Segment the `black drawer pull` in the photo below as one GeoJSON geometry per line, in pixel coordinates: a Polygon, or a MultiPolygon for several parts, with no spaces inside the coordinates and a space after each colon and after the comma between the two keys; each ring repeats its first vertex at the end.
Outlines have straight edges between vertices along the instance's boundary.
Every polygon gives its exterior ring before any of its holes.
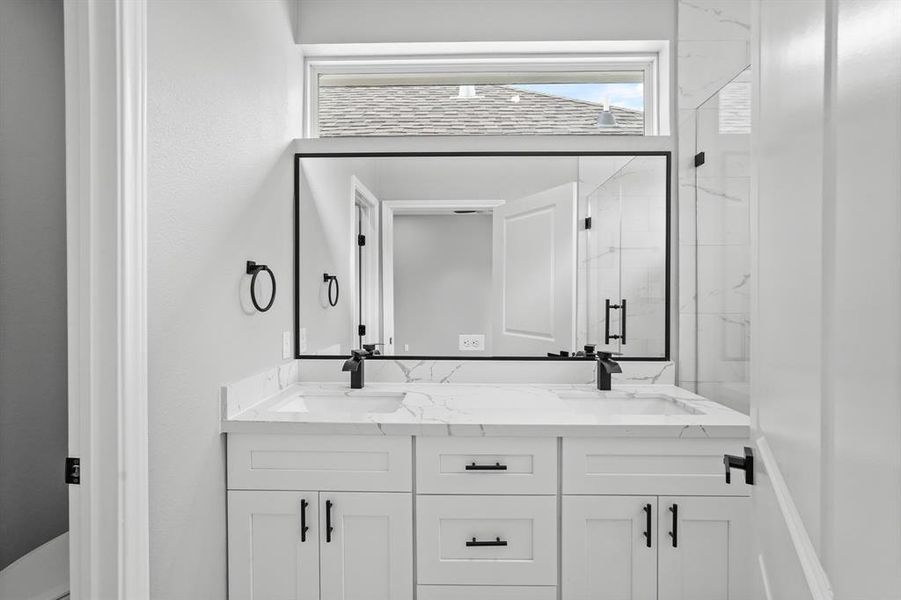
{"type": "Polygon", "coordinates": [[[677,549],[678,545],[678,504],[673,504],[669,509],[672,514],[672,529],[669,533],[669,535],[672,539],[672,547],[677,549]]]}
{"type": "Polygon", "coordinates": [[[503,471],[507,470],[507,466],[501,464],[497,462],[493,465],[479,465],[474,462],[470,463],[472,464],[465,465],[465,470],[470,471],[503,471]]]}
{"type": "Polygon", "coordinates": [[[492,541],[478,541],[474,536],[470,541],[466,541],[465,545],[468,547],[500,547],[507,546],[509,542],[502,540],[498,537],[492,541]]]}
{"type": "Polygon", "coordinates": [[[306,514],[308,503],[306,499],[301,499],[301,538],[301,542],[306,542],[306,535],[309,528],[306,523],[306,514]]]}
{"type": "Polygon", "coordinates": [[[651,535],[652,527],[652,504],[646,504],[643,509],[646,514],[646,530],[642,533],[646,538],[646,545],[648,548],[652,547],[651,535]]]}
{"type": "Polygon", "coordinates": [[[326,542],[329,543],[332,541],[332,533],[334,529],[332,525],[332,510],[333,504],[330,500],[326,500],[326,542]]]}

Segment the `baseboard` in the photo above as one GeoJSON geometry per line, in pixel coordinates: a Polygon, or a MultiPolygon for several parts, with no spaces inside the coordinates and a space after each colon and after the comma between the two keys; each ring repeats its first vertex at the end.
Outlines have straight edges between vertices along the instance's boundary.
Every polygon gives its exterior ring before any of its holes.
{"type": "Polygon", "coordinates": [[[27,554],[0,571],[0,600],[61,600],[69,597],[69,534],[64,533],[27,554]]]}

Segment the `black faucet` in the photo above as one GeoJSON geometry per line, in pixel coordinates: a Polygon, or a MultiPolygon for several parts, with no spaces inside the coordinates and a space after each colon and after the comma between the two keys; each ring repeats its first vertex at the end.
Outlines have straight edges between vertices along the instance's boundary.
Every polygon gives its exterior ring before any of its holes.
{"type": "Polygon", "coordinates": [[[362,389],[364,386],[364,372],[365,358],[373,354],[368,350],[352,350],[352,356],[344,362],[342,369],[343,372],[351,371],[351,389],[362,389]]]}
{"type": "Polygon", "coordinates": [[[603,391],[607,391],[611,390],[611,373],[623,373],[620,365],[612,359],[614,353],[601,351],[596,353],[597,361],[597,373],[596,377],[597,389],[603,391]]]}

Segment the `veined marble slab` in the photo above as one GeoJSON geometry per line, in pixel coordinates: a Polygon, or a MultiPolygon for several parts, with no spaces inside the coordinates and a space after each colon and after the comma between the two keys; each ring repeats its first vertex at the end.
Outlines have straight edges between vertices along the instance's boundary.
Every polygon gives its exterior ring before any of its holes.
{"type": "MultiPolygon", "coordinates": [[[[366,383],[436,383],[440,384],[459,383],[532,383],[545,384],[594,383],[596,375],[596,363],[587,361],[501,361],[443,360],[380,360],[366,362],[366,383]]],[[[347,383],[350,375],[341,371],[343,360],[318,359],[290,360],[267,370],[222,387],[221,392],[223,416],[237,413],[299,382],[324,382],[347,383]]],[[[671,384],[675,382],[674,363],[670,361],[625,361],[620,364],[624,373],[612,375],[616,384],[671,384]]]]}
{"type": "Polygon", "coordinates": [[[288,433],[348,435],[509,436],[582,436],[680,438],[747,438],[749,434],[749,417],[672,385],[615,385],[611,392],[600,392],[591,384],[479,384],[383,383],[369,384],[362,390],[351,390],[347,384],[329,383],[294,383],[248,406],[245,386],[223,388],[222,431],[232,433],[288,433]],[[357,404],[371,402],[380,412],[355,412],[340,408],[344,403],[357,404]],[[336,412],[328,410],[330,400],[335,403],[336,412]]]}
{"type": "MultiPolygon", "coordinates": [[[[454,360],[407,360],[399,358],[394,360],[381,359],[367,361],[366,366],[366,381],[376,383],[538,383],[545,384],[594,383],[596,375],[596,364],[591,361],[522,361],[512,360],[494,361],[454,360]]],[[[674,363],[670,361],[621,361],[620,365],[624,373],[613,375],[614,383],[647,383],[674,384],[674,363]]],[[[321,360],[305,359],[300,361],[299,380],[313,382],[330,381],[343,382],[349,379],[348,374],[340,372],[344,360],[321,360]]]]}

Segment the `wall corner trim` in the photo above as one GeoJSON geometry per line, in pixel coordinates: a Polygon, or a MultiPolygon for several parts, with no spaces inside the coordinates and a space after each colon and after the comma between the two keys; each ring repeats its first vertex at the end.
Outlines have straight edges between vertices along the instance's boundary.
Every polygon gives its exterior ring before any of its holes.
{"type": "Polygon", "coordinates": [[[81,486],[69,486],[70,589],[73,600],[101,597],[149,599],[149,495],[147,381],[147,162],[146,158],[147,0],[66,0],[64,7],[66,94],[66,156],[69,397],[69,455],[81,457],[81,486]]]}

